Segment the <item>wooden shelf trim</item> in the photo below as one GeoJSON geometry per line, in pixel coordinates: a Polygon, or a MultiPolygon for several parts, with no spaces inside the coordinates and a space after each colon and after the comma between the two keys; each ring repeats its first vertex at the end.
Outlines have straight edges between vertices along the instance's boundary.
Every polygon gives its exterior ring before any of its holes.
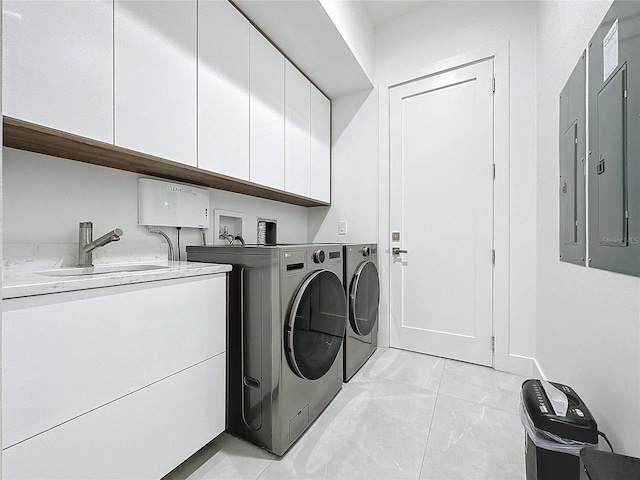
{"type": "Polygon", "coordinates": [[[35,124],[3,115],[3,145],[8,147],[132,172],[182,182],[238,193],[306,207],[328,206],[331,204],[309,198],[193,167],[150,155],[35,124]]]}

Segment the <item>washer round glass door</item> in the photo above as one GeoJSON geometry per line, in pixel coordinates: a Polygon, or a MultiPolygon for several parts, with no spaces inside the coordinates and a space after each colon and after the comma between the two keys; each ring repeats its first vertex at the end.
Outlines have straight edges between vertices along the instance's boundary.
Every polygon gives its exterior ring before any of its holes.
{"type": "Polygon", "coordinates": [[[302,284],[294,298],[285,330],[286,340],[286,351],[289,362],[294,371],[302,378],[313,380],[320,378],[330,369],[339,353],[346,327],[347,307],[343,286],[338,276],[328,270],[319,270],[308,276],[302,284]]]}
{"type": "Polygon", "coordinates": [[[350,320],[352,328],[358,335],[365,336],[369,334],[373,329],[378,318],[379,298],[379,282],[378,271],[374,263],[370,261],[365,261],[360,264],[357,269],[352,281],[350,291],[350,320]]]}

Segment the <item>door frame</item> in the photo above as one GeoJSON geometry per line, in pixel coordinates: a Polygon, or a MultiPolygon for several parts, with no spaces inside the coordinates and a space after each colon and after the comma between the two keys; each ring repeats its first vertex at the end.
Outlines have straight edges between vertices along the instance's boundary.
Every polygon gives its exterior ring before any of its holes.
{"type": "MultiPolygon", "coordinates": [[[[495,183],[492,174],[494,158],[494,94],[491,87],[494,76],[494,57],[488,57],[447,71],[389,88],[390,128],[390,230],[401,232],[401,241],[393,241],[391,246],[409,250],[409,257],[393,258],[390,268],[390,308],[392,315],[389,326],[391,346],[491,366],[495,363],[492,345],[493,329],[494,268],[492,264],[492,250],[494,246],[495,183]],[[407,289],[414,291],[416,282],[438,292],[431,305],[422,303],[417,292],[407,297],[407,289]],[[455,250],[434,238],[432,221],[443,221],[434,229],[457,238],[455,250]],[[438,256],[450,257],[456,266],[441,264],[430,274],[429,259],[435,250],[438,256]],[[436,149],[423,137],[430,134],[423,127],[438,119],[433,125],[436,137],[444,135],[452,137],[435,142],[440,146],[436,149]],[[451,146],[456,153],[450,158],[446,155],[447,146],[459,136],[465,137],[464,148],[451,146]],[[439,298],[448,292],[462,295],[458,307],[452,307],[450,299],[439,298]],[[443,203],[442,211],[423,212],[426,218],[420,218],[425,205],[443,203]],[[421,139],[406,139],[407,128],[423,134],[421,139]],[[440,191],[440,176],[457,185],[440,191]],[[469,231],[460,218],[467,220],[478,237],[469,237],[469,231]],[[436,165],[424,156],[446,156],[436,165]],[[460,203],[458,189],[471,189],[462,195],[469,200],[460,203]],[[411,190],[433,189],[443,196],[411,190]],[[436,312],[440,312],[449,319],[443,323],[436,312]],[[409,169],[414,178],[407,180],[405,168],[409,169]],[[434,108],[449,112],[442,114],[430,112],[434,108]],[[405,108],[414,113],[414,117],[405,115],[405,108]],[[412,315],[423,316],[422,320],[414,319],[412,315]],[[451,118],[453,104],[457,113],[451,118]],[[413,287],[406,283],[411,276],[413,287]],[[406,192],[406,180],[411,185],[406,192]]],[[[425,294],[432,298],[434,291],[425,294]]]]}
{"type": "Polygon", "coordinates": [[[508,42],[492,44],[428,65],[410,66],[403,70],[380,76],[377,83],[379,98],[379,253],[379,264],[381,288],[378,346],[389,347],[391,318],[390,305],[390,268],[392,259],[390,254],[391,236],[389,229],[389,211],[390,189],[389,176],[390,160],[389,89],[394,86],[437,74],[486,59],[493,58],[496,87],[494,98],[494,159],[496,166],[494,190],[494,246],[496,253],[493,284],[493,334],[495,338],[495,350],[493,356],[493,365],[497,370],[520,372],[530,369],[530,359],[510,353],[509,316],[510,287],[509,283],[510,205],[510,95],[509,66],[510,46],[508,42]]]}

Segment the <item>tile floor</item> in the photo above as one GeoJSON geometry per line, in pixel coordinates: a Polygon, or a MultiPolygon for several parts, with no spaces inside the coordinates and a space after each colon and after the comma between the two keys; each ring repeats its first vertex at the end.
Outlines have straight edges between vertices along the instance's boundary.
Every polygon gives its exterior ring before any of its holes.
{"type": "Polygon", "coordinates": [[[520,387],[524,378],[483,367],[395,349],[378,349],[366,365],[346,384],[319,418],[283,458],[279,458],[247,442],[224,433],[166,476],[163,480],[258,479],[384,479],[511,480],[524,478],[524,434],[517,411],[520,387]]]}

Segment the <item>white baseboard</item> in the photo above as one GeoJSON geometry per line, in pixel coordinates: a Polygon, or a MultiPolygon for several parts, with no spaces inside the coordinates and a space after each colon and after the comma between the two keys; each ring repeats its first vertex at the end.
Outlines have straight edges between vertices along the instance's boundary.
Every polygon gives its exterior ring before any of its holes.
{"type": "Polygon", "coordinates": [[[534,358],[514,354],[510,354],[500,362],[498,358],[496,358],[495,370],[503,371],[530,378],[539,378],[539,368],[537,362],[534,358]]]}
{"type": "Polygon", "coordinates": [[[544,380],[548,380],[537,360],[535,358],[531,360],[533,360],[536,372],[534,374],[535,377],[544,380]]]}

